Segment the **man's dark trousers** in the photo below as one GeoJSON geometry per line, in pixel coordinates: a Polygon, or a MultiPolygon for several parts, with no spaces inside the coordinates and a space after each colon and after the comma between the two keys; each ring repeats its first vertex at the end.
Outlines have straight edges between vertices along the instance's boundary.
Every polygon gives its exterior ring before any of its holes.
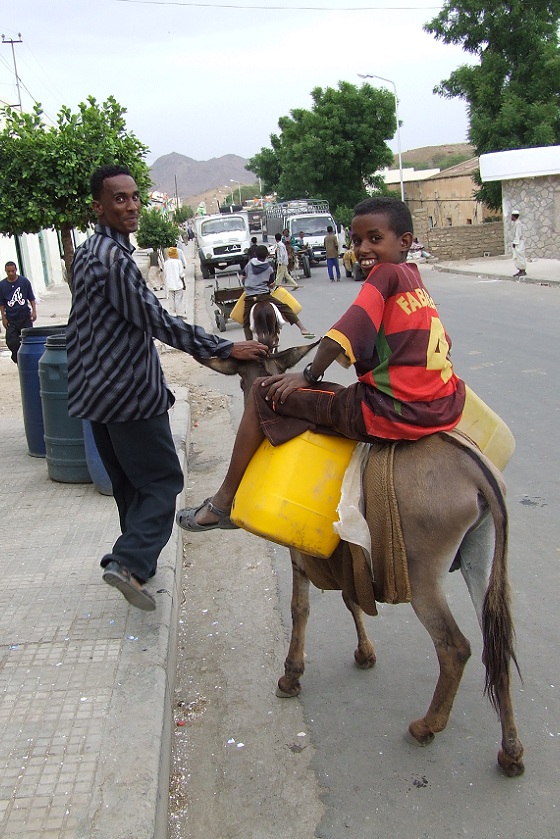
{"type": "Polygon", "coordinates": [[[116,541],[111,552],[102,558],[100,566],[104,567],[111,561],[116,561],[128,569],[142,584],[155,573],[159,554],[168,541],[173,527],[177,496],[183,488],[183,476],[170,429],[168,412],[152,418],[119,423],[91,423],[94,438],[101,458],[111,481],[118,510],[122,535],[116,541]]]}
{"type": "Polygon", "coordinates": [[[8,320],[8,323],[6,331],[6,344],[11,352],[11,357],[13,362],[17,363],[17,356],[21,343],[21,329],[34,327],[30,314],[21,318],[17,318],[12,320],[8,320]]]}

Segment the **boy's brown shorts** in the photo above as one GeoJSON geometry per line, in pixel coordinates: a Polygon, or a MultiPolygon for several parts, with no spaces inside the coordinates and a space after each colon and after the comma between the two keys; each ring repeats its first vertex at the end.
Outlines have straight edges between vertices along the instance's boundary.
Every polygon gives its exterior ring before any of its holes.
{"type": "Polygon", "coordinates": [[[362,413],[362,383],[357,382],[347,387],[334,383],[322,382],[312,387],[299,389],[291,393],[284,402],[274,407],[272,402],[265,399],[269,388],[261,387],[262,378],[255,381],[252,391],[262,431],[274,447],[280,445],[308,430],[315,432],[348,438],[365,442],[371,442],[377,439],[367,434],[362,413]]]}

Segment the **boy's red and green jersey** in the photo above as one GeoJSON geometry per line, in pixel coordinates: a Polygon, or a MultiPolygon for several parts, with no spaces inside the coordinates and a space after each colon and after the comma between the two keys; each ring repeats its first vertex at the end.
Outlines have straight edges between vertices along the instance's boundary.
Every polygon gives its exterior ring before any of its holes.
{"type": "Polygon", "coordinates": [[[437,431],[450,430],[457,424],[462,414],[465,397],[464,383],[455,375],[449,356],[451,342],[441,322],[434,302],[423,284],[417,265],[380,263],[373,268],[353,304],[336,324],[327,332],[327,336],[340,344],[347,359],[354,365],[359,380],[366,386],[362,406],[365,425],[369,434],[386,439],[416,439],[437,431]]]}

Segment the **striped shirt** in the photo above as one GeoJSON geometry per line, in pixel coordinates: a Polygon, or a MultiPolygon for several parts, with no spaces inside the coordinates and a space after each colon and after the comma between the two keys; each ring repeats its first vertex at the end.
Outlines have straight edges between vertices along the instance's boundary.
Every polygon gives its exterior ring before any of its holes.
{"type": "Polygon", "coordinates": [[[68,377],[68,410],[70,415],[104,423],[145,419],[162,414],[174,403],[174,397],[168,389],[153,338],[199,358],[219,357],[224,358],[230,355],[233,344],[167,313],[147,286],[132,256],[134,250],[127,236],[107,226],[96,225],[95,234],[75,251],[72,269],[72,302],[67,331],[68,377]]]}
{"type": "Polygon", "coordinates": [[[457,424],[462,414],[465,396],[464,383],[454,373],[449,354],[452,343],[441,322],[434,302],[422,282],[417,266],[409,264],[378,263],[372,270],[353,304],[326,335],[341,345],[347,359],[354,365],[359,380],[366,386],[362,406],[362,412],[368,434],[387,439],[416,439],[436,431],[449,430],[457,424]]]}

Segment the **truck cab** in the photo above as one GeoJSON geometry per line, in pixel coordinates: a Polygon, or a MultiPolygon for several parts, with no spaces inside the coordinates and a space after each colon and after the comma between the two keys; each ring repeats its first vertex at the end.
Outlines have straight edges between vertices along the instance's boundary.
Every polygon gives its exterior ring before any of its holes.
{"type": "Polygon", "coordinates": [[[327,227],[331,226],[336,229],[335,223],[330,212],[328,201],[319,199],[298,199],[279,203],[267,209],[264,220],[266,233],[269,237],[286,229],[289,231],[290,237],[298,237],[301,231],[304,235],[304,240],[309,248],[309,256],[311,261],[316,264],[326,259],[326,251],[324,245],[324,239],[327,234],[327,227]]]}
{"type": "Polygon", "coordinates": [[[195,221],[198,253],[202,277],[208,279],[215,275],[216,269],[224,269],[231,265],[239,264],[240,270],[244,268],[247,262],[247,255],[250,245],[250,234],[247,213],[243,212],[238,213],[209,215],[197,217],[195,221]]]}

